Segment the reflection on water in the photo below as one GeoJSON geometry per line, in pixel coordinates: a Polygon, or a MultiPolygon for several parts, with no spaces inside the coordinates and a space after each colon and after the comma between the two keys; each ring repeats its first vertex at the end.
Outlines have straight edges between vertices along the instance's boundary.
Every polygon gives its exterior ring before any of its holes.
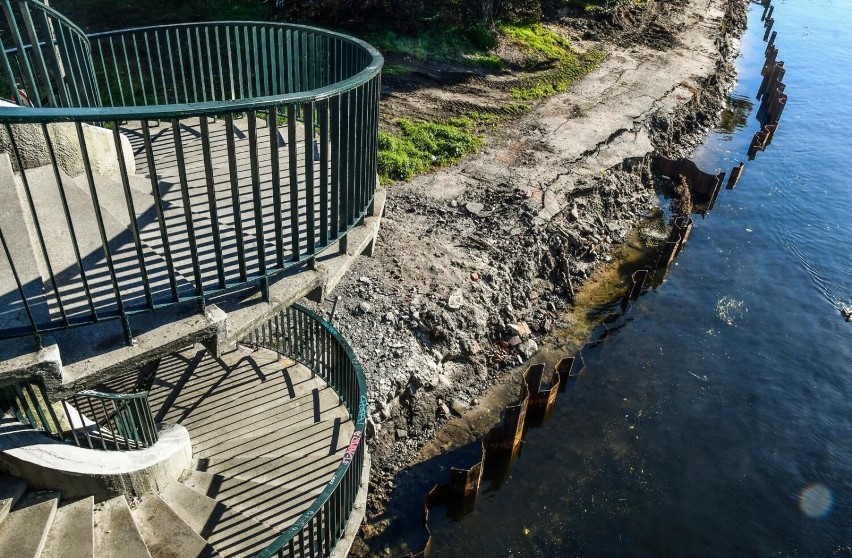
{"type": "Polygon", "coordinates": [[[748,125],[748,118],[754,108],[754,104],[750,98],[742,95],[731,95],[726,106],[721,113],[718,127],[720,131],[728,132],[728,137],[734,133],[747,127],[748,125]]]}
{"type": "MultiPolygon", "coordinates": [[[[586,369],[560,397],[549,423],[527,433],[522,454],[501,489],[481,494],[473,513],[455,522],[438,509],[432,513],[433,556],[648,556],[696,557],[739,556],[852,556],[852,411],[852,327],[838,312],[852,301],[852,193],[848,185],[848,123],[842,122],[852,90],[852,4],[839,0],[778,3],[775,13],[780,58],[786,61],[789,105],[770,149],[748,164],[736,191],[724,192],[707,220],[699,223],[666,283],[638,301],[628,320],[615,320],[619,329],[585,353],[586,369]]],[[[703,169],[729,170],[743,160],[757,126],[751,101],[758,87],[764,47],[759,7],[752,12],[739,66],[742,77],[721,127],[694,156],[703,169]]]]}

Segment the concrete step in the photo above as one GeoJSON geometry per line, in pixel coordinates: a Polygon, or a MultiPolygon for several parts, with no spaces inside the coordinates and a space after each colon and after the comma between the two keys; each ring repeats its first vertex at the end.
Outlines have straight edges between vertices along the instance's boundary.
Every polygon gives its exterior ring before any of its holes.
{"type": "Polygon", "coordinates": [[[50,491],[33,491],[26,494],[15,506],[0,526],[0,558],[38,558],[43,550],[50,527],[55,515],[59,498],[59,493],[50,491]]]}
{"type": "Polygon", "coordinates": [[[327,459],[319,463],[312,462],[302,469],[294,469],[286,468],[286,473],[257,464],[265,473],[252,474],[249,461],[242,462],[247,466],[243,473],[232,476],[228,476],[197,471],[187,471],[180,482],[276,530],[282,531],[294,523],[326,487],[336,467],[340,461],[338,457],[333,460],[327,459]],[[247,480],[250,476],[262,481],[247,480]],[[262,479],[270,479],[264,483],[262,479]]]}
{"type": "Polygon", "coordinates": [[[57,510],[42,553],[42,558],[94,558],[94,498],[90,496],[71,502],[63,503],[57,510]]]}
{"type": "Polygon", "coordinates": [[[210,545],[185,522],[165,501],[155,494],[145,494],[132,513],[134,519],[149,551],[153,558],[207,558],[215,556],[219,556],[215,549],[210,545]]]}
{"type": "MultiPolygon", "coordinates": [[[[48,257],[55,273],[60,290],[65,294],[67,303],[71,298],[71,291],[77,291],[82,283],[80,267],[75,256],[71,232],[72,228],[90,286],[94,291],[95,304],[101,310],[117,310],[117,305],[106,267],[106,258],[90,191],[61,173],[58,184],[51,166],[26,170],[33,191],[38,218],[47,244],[48,257]],[[67,222],[59,196],[60,188],[65,195],[71,216],[71,226],[67,222]]],[[[129,218],[126,214],[120,219],[107,209],[113,204],[110,200],[123,192],[116,193],[115,188],[103,186],[103,202],[100,213],[124,303],[129,306],[144,304],[140,266],[131,232],[127,226],[129,218]]],[[[149,272],[152,290],[167,292],[165,263],[155,250],[144,248],[145,261],[158,262],[158,273],[149,272]]],[[[70,315],[78,311],[89,313],[84,298],[78,295],[78,302],[66,308],[70,315]]],[[[45,285],[50,287],[48,279],[44,278],[45,285]]],[[[136,194],[141,198],[145,194],[136,194]]]]}
{"type": "Polygon", "coordinates": [[[280,533],[224,504],[206,496],[181,483],[175,482],[160,493],[160,497],[197,533],[207,540],[222,557],[238,557],[254,555],[273,542],[280,533]]]}
{"type": "Polygon", "coordinates": [[[16,478],[4,475],[0,475],[0,524],[4,520],[15,504],[23,495],[26,492],[27,486],[25,482],[16,478]]]}
{"type": "Polygon", "coordinates": [[[292,426],[282,428],[268,417],[258,417],[257,422],[250,416],[233,415],[235,422],[242,422],[241,428],[225,429],[220,434],[212,433],[197,440],[197,430],[187,426],[193,442],[193,454],[199,458],[218,458],[237,456],[245,458],[260,457],[275,457],[287,460],[293,457],[310,455],[317,457],[336,454],[348,442],[353,430],[352,424],[345,413],[340,416],[318,422],[303,420],[292,426]]]}
{"type": "Polygon", "coordinates": [[[101,557],[120,556],[124,558],[152,558],[133,518],[124,496],[119,496],[95,505],[94,513],[94,539],[95,555],[101,557]]]}
{"type": "MultiPolygon", "coordinates": [[[[11,254],[11,258],[25,294],[31,302],[31,309],[37,321],[49,321],[50,314],[45,297],[43,278],[47,274],[35,253],[40,249],[23,187],[18,177],[14,175],[8,154],[0,152],[0,229],[11,254]]],[[[4,251],[0,250],[0,296],[9,301],[0,311],[0,329],[31,325],[21,301],[17,285],[12,274],[4,251]]]]}

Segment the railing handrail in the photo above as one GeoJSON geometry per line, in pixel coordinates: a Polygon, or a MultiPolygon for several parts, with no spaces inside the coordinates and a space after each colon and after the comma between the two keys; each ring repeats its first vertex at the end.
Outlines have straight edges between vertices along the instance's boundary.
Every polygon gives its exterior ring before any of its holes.
{"type": "MultiPolygon", "coordinates": [[[[347,451],[350,455],[356,452],[365,444],[364,433],[368,409],[367,404],[367,385],[363,369],[353,350],[346,340],[332,325],[310,309],[298,304],[293,304],[292,308],[306,315],[326,331],[343,351],[351,364],[355,377],[357,389],[357,403],[353,401],[349,402],[350,410],[357,404],[357,415],[354,422],[355,426],[347,451]]],[[[290,543],[316,515],[319,511],[331,498],[338,489],[346,474],[353,464],[354,459],[347,461],[345,457],[338,466],[332,479],[310,507],[289,527],[264,549],[256,554],[254,558],[270,558],[290,543]]],[[[311,362],[296,354],[287,356],[306,366],[312,366],[311,362]]],[[[269,346],[270,350],[277,350],[274,346],[269,346]]]]}
{"type": "MultiPolygon", "coordinates": [[[[56,19],[83,38],[87,38],[87,34],[78,26],[66,16],[52,7],[41,1],[35,0],[22,0],[29,6],[38,9],[48,14],[56,19]]],[[[17,51],[14,48],[10,50],[17,51]]],[[[9,52],[10,48],[5,51],[9,52]]]]}
{"type": "Polygon", "coordinates": [[[77,395],[81,395],[103,399],[114,400],[124,400],[143,399],[147,399],[148,393],[144,391],[129,393],[116,393],[99,391],[90,389],[77,392],[77,395]]]}
{"type": "Polygon", "coordinates": [[[347,35],[309,26],[274,22],[232,21],[217,21],[144,27],[100,33],[87,36],[89,40],[133,33],[173,28],[210,27],[219,25],[260,26],[267,28],[296,29],[341,40],[363,49],[371,58],[366,67],[353,76],[327,86],[299,92],[230,100],[136,106],[108,107],[0,107],[0,122],[15,124],[33,124],[63,122],[91,122],[125,120],[161,120],[260,110],[281,105],[320,101],[340,93],[352,90],[366,83],[380,72],[384,60],[379,51],[364,41],[347,35]]]}
{"type": "Polygon", "coordinates": [[[67,427],[49,401],[43,384],[39,382],[22,382],[0,388],[0,408],[13,414],[22,423],[55,439],[84,448],[122,451],[138,450],[153,446],[159,438],[146,391],[130,393],[111,393],[94,390],[82,391],[60,401],[67,427]],[[113,401],[111,409],[102,403],[100,409],[91,403],[92,399],[102,401],[113,401]],[[81,408],[78,397],[89,398],[88,410],[81,408]],[[96,414],[103,411],[101,420],[96,414]],[[91,426],[97,427],[92,431],[91,426]]]}

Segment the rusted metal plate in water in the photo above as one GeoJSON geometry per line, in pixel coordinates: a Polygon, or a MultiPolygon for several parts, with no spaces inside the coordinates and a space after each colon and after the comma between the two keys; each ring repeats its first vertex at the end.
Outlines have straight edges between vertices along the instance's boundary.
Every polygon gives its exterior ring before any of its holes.
{"type": "Polygon", "coordinates": [[[745,163],[741,161],[738,166],[733,168],[731,172],[726,188],[729,190],[734,189],[738,183],[744,169],[745,163]]]}

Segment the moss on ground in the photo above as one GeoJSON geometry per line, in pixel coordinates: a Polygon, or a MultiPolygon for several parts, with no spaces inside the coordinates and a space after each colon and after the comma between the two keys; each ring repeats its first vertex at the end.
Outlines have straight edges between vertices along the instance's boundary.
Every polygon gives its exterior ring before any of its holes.
{"type": "Polygon", "coordinates": [[[389,132],[379,131],[378,169],[381,180],[409,180],[417,174],[457,162],[466,154],[476,150],[480,143],[480,139],[473,131],[473,121],[467,118],[453,118],[442,124],[418,120],[399,119],[394,130],[389,132]]]}
{"type": "Polygon", "coordinates": [[[434,30],[426,30],[415,36],[403,35],[388,30],[368,34],[365,39],[381,51],[387,53],[397,53],[420,60],[427,60],[494,69],[501,69],[504,61],[498,56],[487,49],[479,46],[465,34],[457,30],[449,29],[440,31],[434,30]]]}
{"type": "Polygon", "coordinates": [[[518,85],[511,90],[512,97],[520,101],[527,101],[543,98],[564,91],[575,81],[583,76],[599,64],[605,55],[602,51],[594,50],[584,53],[577,52],[565,37],[539,24],[527,24],[523,25],[500,25],[499,29],[501,33],[535,60],[550,64],[551,68],[531,77],[521,80],[518,85]]]}

